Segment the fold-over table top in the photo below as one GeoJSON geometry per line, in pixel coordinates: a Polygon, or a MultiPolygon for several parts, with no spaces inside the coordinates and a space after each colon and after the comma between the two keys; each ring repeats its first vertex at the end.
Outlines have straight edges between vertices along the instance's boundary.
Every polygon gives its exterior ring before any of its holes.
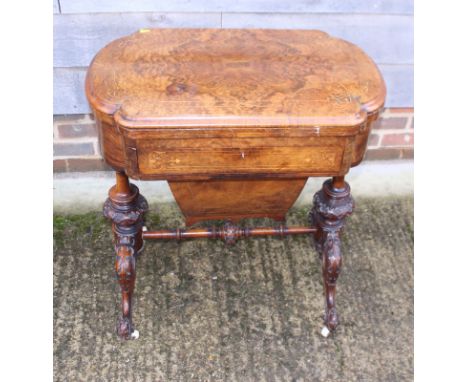
{"type": "Polygon", "coordinates": [[[311,126],[341,129],[362,124],[368,115],[383,106],[386,90],[381,74],[372,60],[357,46],[319,31],[305,30],[165,29],[144,30],[114,41],[102,49],[95,57],[89,68],[86,81],[86,92],[92,108],[96,111],[114,116],[118,124],[127,128],[222,127],[276,127],[311,126]]]}

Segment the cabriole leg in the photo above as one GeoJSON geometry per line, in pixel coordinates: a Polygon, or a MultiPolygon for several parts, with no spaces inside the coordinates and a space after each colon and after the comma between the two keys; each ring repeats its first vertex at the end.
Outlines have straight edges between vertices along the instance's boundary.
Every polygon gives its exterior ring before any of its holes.
{"type": "Polygon", "coordinates": [[[136,276],[136,257],[143,246],[142,234],[143,220],[143,216],[148,208],[147,202],[143,196],[139,194],[138,188],[134,185],[129,183],[128,178],[124,173],[116,172],[116,185],[109,190],[109,196],[104,205],[103,213],[112,223],[116,256],[115,263],[116,276],[120,286],[122,299],[122,315],[119,320],[117,326],[117,332],[120,337],[124,339],[131,339],[138,338],[139,332],[134,329],[132,319],[132,300],[136,276]]]}
{"type": "Polygon", "coordinates": [[[339,275],[342,261],[340,245],[340,232],[344,225],[345,218],[352,213],[354,206],[354,202],[350,194],[350,186],[344,181],[344,177],[335,177],[324,182],[321,190],[315,194],[313,201],[313,206],[310,215],[311,224],[319,228],[314,235],[316,247],[321,257],[325,297],[325,318],[324,316],[325,327],[322,331],[323,336],[327,336],[329,332],[334,331],[339,323],[335,302],[337,280],[339,275]]]}

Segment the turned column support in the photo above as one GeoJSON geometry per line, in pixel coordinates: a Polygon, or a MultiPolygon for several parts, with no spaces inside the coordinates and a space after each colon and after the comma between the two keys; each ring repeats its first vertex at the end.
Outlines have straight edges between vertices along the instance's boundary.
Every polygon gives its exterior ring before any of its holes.
{"type": "Polygon", "coordinates": [[[120,286],[122,302],[122,315],[119,320],[117,326],[117,332],[120,337],[125,339],[138,338],[138,331],[134,330],[132,319],[132,300],[136,276],[136,258],[143,246],[142,230],[143,224],[143,215],[148,209],[148,205],[144,197],[140,195],[137,187],[129,182],[128,178],[124,173],[116,172],[116,185],[109,190],[109,196],[104,205],[103,212],[104,216],[112,221],[112,226],[114,237],[114,246],[116,254],[115,263],[116,276],[120,286]]]}
{"type": "Polygon", "coordinates": [[[342,264],[340,232],[344,225],[345,218],[352,213],[354,206],[354,202],[350,194],[350,186],[344,181],[344,177],[335,177],[324,182],[321,190],[314,195],[313,206],[309,216],[311,224],[317,228],[314,237],[316,247],[321,259],[325,298],[325,312],[324,321],[326,328],[324,335],[328,335],[328,331],[334,331],[339,323],[335,300],[336,292],[336,285],[342,264]]]}

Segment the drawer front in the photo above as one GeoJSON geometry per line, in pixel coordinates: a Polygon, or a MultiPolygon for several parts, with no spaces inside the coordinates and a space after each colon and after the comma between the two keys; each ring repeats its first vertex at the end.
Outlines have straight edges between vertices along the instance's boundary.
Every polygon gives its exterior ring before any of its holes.
{"type": "Polygon", "coordinates": [[[286,140],[287,145],[278,145],[282,140],[271,141],[258,139],[252,140],[234,140],[213,142],[213,140],[196,140],[192,141],[180,140],[161,141],[155,140],[136,140],[136,149],[137,171],[142,177],[154,175],[163,178],[167,176],[200,175],[215,176],[261,174],[267,175],[280,174],[285,175],[308,174],[312,175],[338,173],[342,170],[346,139],[326,138],[322,140],[316,139],[312,142],[305,142],[299,139],[295,142],[290,139],[286,140]]]}

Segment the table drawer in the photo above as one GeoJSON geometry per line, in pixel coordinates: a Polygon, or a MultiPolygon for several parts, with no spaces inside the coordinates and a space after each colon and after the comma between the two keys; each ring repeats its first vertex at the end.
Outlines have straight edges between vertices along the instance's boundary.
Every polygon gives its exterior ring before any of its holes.
{"type": "Polygon", "coordinates": [[[345,139],[340,140],[338,145],[336,139],[330,139],[330,142],[322,141],[318,144],[307,144],[302,140],[295,142],[287,141],[288,145],[275,145],[271,142],[259,139],[246,141],[241,140],[225,142],[201,141],[150,141],[146,140],[136,141],[136,167],[138,172],[142,177],[149,176],[186,176],[195,175],[220,176],[258,174],[329,174],[338,173],[342,170],[345,150],[345,139]]]}

